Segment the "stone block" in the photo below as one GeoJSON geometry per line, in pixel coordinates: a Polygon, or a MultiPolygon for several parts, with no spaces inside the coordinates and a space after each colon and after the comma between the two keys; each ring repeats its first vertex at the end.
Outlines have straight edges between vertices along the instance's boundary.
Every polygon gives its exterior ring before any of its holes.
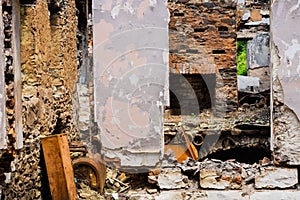
{"type": "Polygon", "coordinates": [[[148,200],[153,199],[151,195],[149,194],[142,194],[136,193],[138,194],[134,194],[130,195],[129,200],[148,200]]]}
{"type": "Polygon", "coordinates": [[[265,91],[270,89],[270,68],[268,67],[261,67],[259,68],[249,69],[247,73],[249,77],[259,77],[259,81],[260,85],[259,86],[259,90],[260,92],[265,91]]]}
{"type": "Polygon", "coordinates": [[[265,189],[278,188],[282,189],[289,188],[296,186],[298,182],[298,176],[297,169],[295,168],[280,168],[270,167],[263,170],[260,175],[256,176],[255,181],[255,188],[258,189],[265,189]]]}
{"type": "Polygon", "coordinates": [[[245,92],[253,93],[257,93],[259,90],[259,85],[260,87],[259,81],[261,80],[257,77],[241,76],[239,75],[237,76],[238,80],[238,91],[245,92]]]}
{"type": "Polygon", "coordinates": [[[182,174],[180,169],[171,169],[169,170],[165,170],[161,173],[158,176],[157,182],[160,189],[177,189],[184,188],[188,185],[186,184],[187,180],[187,176],[183,175],[182,174]]]}
{"type": "Polygon", "coordinates": [[[160,196],[156,196],[155,199],[156,200],[180,200],[184,199],[183,195],[181,191],[163,191],[158,195],[160,196]]]}
{"type": "Polygon", "coordinates": [[[277,200],[298,200],[300,196],[300,192],[298,191],[286,190],[284,191],[259,191],[255,192],[252,194],[246,194],[246,195],[239,191],[206,191],[207,197],[203,199],[207,200],[215,200],[219,199],[226,200],[261,200],[263,199],[268,200],[272,199],[277,200]]]}
{"type": "Polygon", "coordinates": [[[200,186],[201,188],[210,189],[237,189],[241,187],[242,179],[241,175],[237,172],[233,171],[229,172],[220,170],[216,168],[217,169],[204,169],[200,170],[200,186]]]}

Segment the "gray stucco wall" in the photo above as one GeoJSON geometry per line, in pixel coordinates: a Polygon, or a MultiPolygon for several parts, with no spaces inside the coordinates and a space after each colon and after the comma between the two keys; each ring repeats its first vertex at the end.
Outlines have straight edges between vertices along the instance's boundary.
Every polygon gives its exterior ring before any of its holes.
{"type": "Polygon", "coordinates": [[[108,159],[112,159],[119,160],[120,167],[155,166],[161,158],[163,153],[163,106],[167,103],[168,75],[168,28],[169,16],[166,1],[146,0],[138,0],[122,2],[115,0],[105,0],[100,2],[95,0],[93,5],[94,39],[94,55],[95,115],[95,119],[100,131],[100,139],[102,143],[101,153],[108,159]]]}
{"type": "Polygon", "coordinates": [[[300,37],[299,33],[300,31],[299,23],[300,17],[300,1],[296,0],[282,1],[277,0],[272,2],[271,9],[272,13],[271,28],[271,34],[272,44],[271,51],[272,73],[273,104],[272,135],[272,144],[275,160],[281,163],[285,163],[291,165],[300,165],[300,125],[299,121],[300,113],[300,102],[299,98],[300,94],[300,37]]]}

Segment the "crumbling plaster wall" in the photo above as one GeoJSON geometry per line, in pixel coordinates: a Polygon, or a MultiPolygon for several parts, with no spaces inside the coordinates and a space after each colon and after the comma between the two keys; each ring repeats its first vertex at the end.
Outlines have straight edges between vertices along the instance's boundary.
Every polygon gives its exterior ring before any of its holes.
{"type": "Polygon", "coordinates": [[[299,34],[300,30],[298,24],[300,19],[299,15],[300,7],[300,2],[296,0],[285,1],[273,0],[271,7],[272,14],[271,27],[272,48],[271,49],[272,73],[272,91],[273,105],[272,112],[273,116],[272,123],[272,146],[274,154],[274,159],[279,163],[291,165],[300,165],[300,124],[299,119],[300,115],[299,86],[300,83],[299,72],[300,39],[299,34]]]}
{"type": "Polygon", "coordinates": [[[45,0],[37,0],[36,4],[21,6],[20,46],[22,79],[22,101],[24,148],[18,150],[13,147],[9,147],[12,159],[4,161],[8,163],[8,168],[5,169],[5,179],[0,182],[5,199],[41,199],[42,175],[40,159],[41,154],[40,137],[49,135],[64,133],[68,135],[70,141],[78,139],[78,132],[74,123],[72,105],[72,97],[77,79],[77,56],[76,37],[77,21],[76,16],[75,1],[71,0],[66,0],[56,4],[57,7],[49,6],[45,0]]]}
{"type": "Polygon", "coordinates": [[[95,114],[95,119],[100,131],[100,136],[102,144],[101,151],[105,156],[105,160],[119,160],[119,166],[136,170],[139,167],[154,167],[159,163],[162,158],[163,151],[163,108],[167,103],[166,99],[168,86],[168,30],[169,14],[167,10],[167,1],[147,1],[149,0],[125,2],[106,0],[101,2],[94,0],[93,5],[94,39],[94,52],[95,114]]]}

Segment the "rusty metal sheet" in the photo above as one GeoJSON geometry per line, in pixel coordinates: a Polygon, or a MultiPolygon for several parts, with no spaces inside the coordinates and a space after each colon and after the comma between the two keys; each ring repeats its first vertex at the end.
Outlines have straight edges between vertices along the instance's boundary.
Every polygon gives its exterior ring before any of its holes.
{"type": "Polygon", "coordinates": [[[283,88],[284,94],[284,103],[294,111],[299,118],[300,116],[300,103],[299,99],[300,93],[300,36],[299,34],[300,30],[299,23],[300,17],[299,13],[300,7],[300,0],[293,0],[291,1],[274,1],[272,8],[272,22],[271,27],[273,38],[275,44],[278,48],[280,59],[280,66],[278,72],[278,76],[283,88]]]}
{"type": "Polygon", "coordinates": [[[169,15],[166,1],[146,0],[133,0],[129,1],[109,0],[93,0],[93,18],[94,28],[93,32],[94,82],[95,114],[95,120],[99,128],[100,133],[101,147],[101,153],[110,159],[116,159],[120,161],[120,166],[125,168],[148,167],[152,167],[158,164],[163,154],[163,106],[167,103],[168,79],[168,27],[169,15]]]}
{"type": "MultiPolygon", "coordinates": [[[[0,17],[0,50],[1,48],[0,55],[0,149],[4,149],[7,148],[7,144],[6,137],[7,136],[6,131],[6,109],[5,98],[6,94],[5,89],[5,75],[4,77],[5,65],[4,46],[4,40],[3,23],[3,19],[1,14],[0,17]]],[[[0,6],[0,13],[2,13],[2,6],[0,6]]],[[[2,5],[2,0],[0,0],[0,4],[2,5]]]]}

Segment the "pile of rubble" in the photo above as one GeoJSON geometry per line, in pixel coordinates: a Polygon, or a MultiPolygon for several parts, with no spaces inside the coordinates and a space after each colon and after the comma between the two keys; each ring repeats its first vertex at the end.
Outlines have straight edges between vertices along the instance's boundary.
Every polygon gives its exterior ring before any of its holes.
{"type": "Polygon", "coordinates": [[[182,135],[182,127],[184,128],[185,132],[198,150],[200,160],[212,153],[237,148],[260,148],[269,151],[270,147],[269,141],[270,133],[270,114],[269,107],[265,106],[261,108],[258,108],[254,105],[244,104],[235,112],[230,113],[230,117],[218,117],[213,114],[211,110],[207,110],[199,114],[199,116],[185,115],[178,116],[172,115],[165,118],[164,128],[165,140],[165,145],[180,145],[185,144],[182,135]],[[208,138],[208,137],[216,136],[215,144],[208,147],[202,147],[208,138]]]}
{"type": "Polygon", "coordinates": [[[80,199],[153,199],[157,200],[164,199],[206,199],[211,190],[234,190],[239,192],[241,196],[251,196],[257,191],[262,189],[266,190],[275,189],[296,189],[298,182],[296,168],[283,168],[275,167],[274,163],[267,158],[265,158],[258,163],[250,164],[240,163],[233,160],[224,161],[213,159],[207,159],[201,162],[188,159],[182,163],[178,163],[175,158],[170,157],[162,162],[162,167],[152,170],[147,174],[129,174],[111,169],[107,169],[107,176],[104,196],[100,197],[98,193],[89,188],[82,183],[78,192],[80,199]]]}

